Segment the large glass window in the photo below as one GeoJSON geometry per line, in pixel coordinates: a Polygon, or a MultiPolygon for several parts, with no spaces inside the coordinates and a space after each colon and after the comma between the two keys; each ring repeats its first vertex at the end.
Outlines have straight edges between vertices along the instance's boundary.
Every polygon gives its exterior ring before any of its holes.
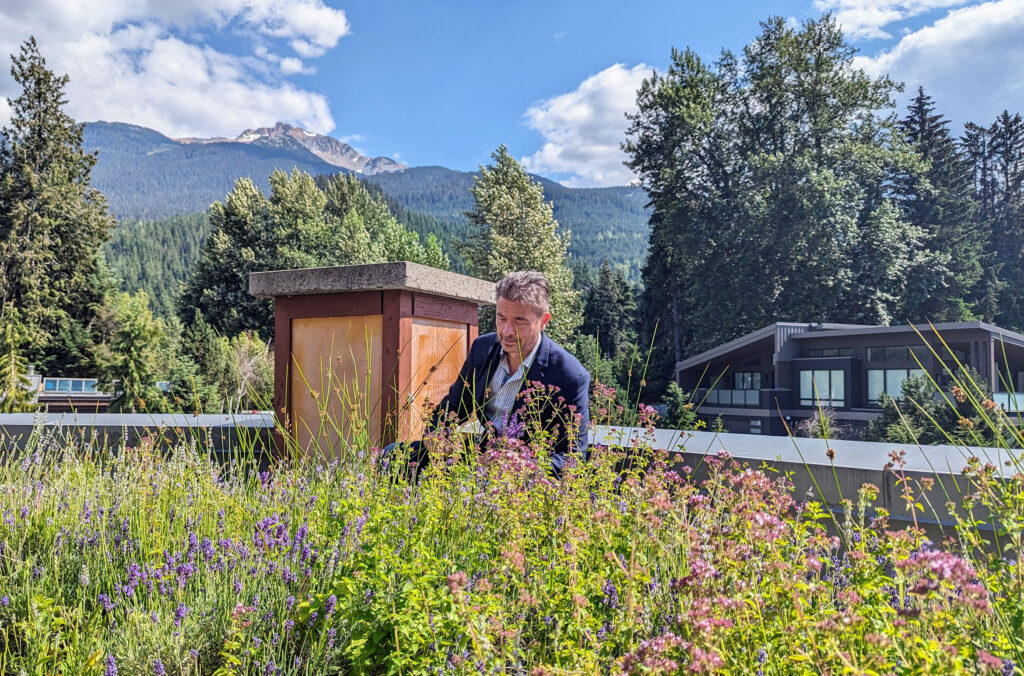
{"type": "Polygon", "coordinates": [[[734,389],[741,390],[757,390],[761,389],[762,374],[759,372],[734,372],[734,389]]]}
{"type": "Polygon", "coordinates": [[[822,348],[818,349],[809,349],[805,355],[810,358],[831,357],[840,357],[853,356],[854,352],[853,348],[822,348]]]}
{"type": "Polygon", "coordinates": [[[800,404],[807,406],[817,406],[840,407],[845,406],[845,374],[843,370],[801,370],[800,375],[800,404]]]}
{"type": "Polygon", "coordinates": [[[916,346],[901,346],[867,347],[867,361],[914,361],[916,356],[917,361],[923,361],[930,352],[928,347],[921,345],[916,346]]]}
{"type": "Polygon", "coordinates": [[[882,392],[893,398],[901,398],[903,382],[910,377],[925,375],[925,370],[916,369],[871,369],[867,371],[868,391],[868,401],[873,404],[877,403],[882,392]]]}

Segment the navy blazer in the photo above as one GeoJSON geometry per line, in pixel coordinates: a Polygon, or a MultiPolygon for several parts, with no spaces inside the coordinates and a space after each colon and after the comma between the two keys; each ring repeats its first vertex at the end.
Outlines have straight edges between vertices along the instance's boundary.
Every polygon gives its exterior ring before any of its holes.
{"type": "MultiPolygon", "coordinates": [[[[589,396],[590,374],[576,358],[542,332],[539,347],[525,378],[526,382],[539,382],[545,385],[558,387],[560,391],[554,397],[564,397],[563,410],[558,412],[549,404],[539,412],[547,430],[556,431],[556,441],[552,450],[552,467],[558,475],[569,452],[578,452],[585,457],[589,422],[589,396]],[[568,405],[575,405],[575,412],[581,416],[578,434],[570,439],[560,422],[568,418],[568,405]]],[[[483,415],[485,396],[490,381],[500,362],[502,349],[495,332],[479,336],[474,342],[458,377],[434,411],[429,427],[434,430],[447,412],[454,411],[460,424],[476,417],[482,423],[486,422],[483,415]]],[[[518,395],[510,413],[510,418],[525,405],[518,395]]],[[[529,442],[527,430],[523,438],[529,442]]],[[[529,386],[524,383],[520,389],[525,389],[529,386]]]]}

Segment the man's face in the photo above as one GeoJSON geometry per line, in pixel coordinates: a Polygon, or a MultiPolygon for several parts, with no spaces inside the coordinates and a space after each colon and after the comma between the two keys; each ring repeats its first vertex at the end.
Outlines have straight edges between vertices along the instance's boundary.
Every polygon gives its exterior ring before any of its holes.
{"type": "Polygon", "coordinates": [[[541,333],[551,317],[550,313],[539,314],[534,308],[500,297],[496,301],[496,329],[498,338],[505,352],[523,358],[529,354],[540,338],[541,333]]]}

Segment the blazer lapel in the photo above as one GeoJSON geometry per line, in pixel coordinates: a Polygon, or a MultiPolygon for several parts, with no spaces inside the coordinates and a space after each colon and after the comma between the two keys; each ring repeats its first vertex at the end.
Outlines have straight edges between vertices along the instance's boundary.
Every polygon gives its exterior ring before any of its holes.
{"type": "Polygon", "coordinates": [[[475,384],[475,398],[478,406],[482,407],[485,402],[485,392],[489,385],[490,381],[500,362],[502,352],[500,342],[495,338],[494,342],[488,352],[486,357],[481,365],[476,371],[477,382],[475,384]]]}
{"type": "MultiPolygon", "coordinates": [[[[540,339],[540,344],[534,359],[527,372],[525,377],[525,381],[530,382],[539,380],[543,382],[544,372],[549,362],[551,341],[542,331],[540,339]]],[[[524,387],[528,385],[524,382],[524,387]]]]}

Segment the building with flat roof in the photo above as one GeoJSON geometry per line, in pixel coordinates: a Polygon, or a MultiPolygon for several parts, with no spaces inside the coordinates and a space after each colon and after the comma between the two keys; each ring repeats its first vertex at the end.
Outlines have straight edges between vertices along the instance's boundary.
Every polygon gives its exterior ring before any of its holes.
{"type": "Polygon", "coordinates": [[[836,420],[849,426],[856,435],[880,414],[879,396],[883,393],[899,399],[904,379],[927,372],[941,387],[950,385],[949,368],[960,364],[973,367],[992,387],[995,402],[1015,416],[1024,408],[1024,398],[1013,395],[1024,390],[1024,335],[980,321],[968,322],[894,326],[778,322],[677,363],[675,377],[682,389],[695,392],[694,401],[701,402],[700,413],[706,417],[720,417],[728,432],[784,435],[788,425],[811,417],[820,405],[833,409],[836,420]]]}

